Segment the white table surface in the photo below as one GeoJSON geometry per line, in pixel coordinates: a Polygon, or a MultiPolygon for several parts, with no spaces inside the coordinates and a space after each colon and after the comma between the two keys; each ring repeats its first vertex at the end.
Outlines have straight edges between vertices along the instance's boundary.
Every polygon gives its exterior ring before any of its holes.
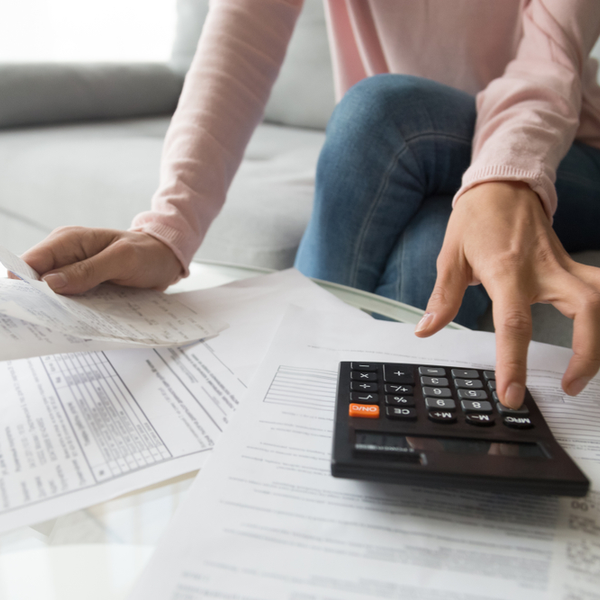
{"type": "MultiPolygon", "coordinates": [[[[196,473],[193,472],[34,526],[21,528],[0,536],[0,600],[119,600],[125,598],[151,554],[179,504],[183,499],[196,473]]],[[[399,321],[417,323],[424,311],[364,292],[325,282],[318,283],[350,304],[371,312],[376,312],[399,321]]],[[[268,272],[264,270],[216,263],[193,263],[190,277],[171,287],[169,291],[186,291],[210,287],[268,272]]],[[[452,328],[463,328],[451,323],[452,328]]]]}

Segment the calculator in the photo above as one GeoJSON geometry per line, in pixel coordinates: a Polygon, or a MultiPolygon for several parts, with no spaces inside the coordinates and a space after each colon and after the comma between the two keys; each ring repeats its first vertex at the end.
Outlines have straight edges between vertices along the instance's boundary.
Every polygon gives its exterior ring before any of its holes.
{"type": "Polygon", "coordinates": [[[584,496],[589,488],[589,480],[557,442],[528,390],[522,407],[516,411],[506,408],[498,400],[494,371],[450,366],[385,363],[341,362],[339,370],[336,401],[331,470],[333,476],[401,484],[463,487],[488,491],[574,496],[584,496]]]}

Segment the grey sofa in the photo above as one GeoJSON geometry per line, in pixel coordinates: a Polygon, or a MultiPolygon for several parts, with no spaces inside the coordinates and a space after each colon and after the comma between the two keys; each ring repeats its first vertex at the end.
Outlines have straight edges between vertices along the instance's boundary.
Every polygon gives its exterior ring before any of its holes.
{"type": "MultiPolygon", "coordinates": [[[[162,142],[207,12],[207,0],[178,0],[178,27],[171,60],[168,64],[94,65],[0,65],[0,243],[19,254],[45,237],[56,226],[72,224],[127,229],[134,214],[146,209],[158,183],[158,171],[162,142]]],[[[310,215],[316,162],[324,137],[324,128],[334,106],[332,75],[321,0],[307,0],[279,78],[265,112],[265,122],[257,129],[231,188],[225,207],[215,222],[196,257],[281,269],[291,266],[300,238],[310,215]]],[[[548,306],[536,306],[535,339],[566,345],[570,343],[570,322],[548,306]]],[[[600,251],[578,258],[600,267],[600,251]]],[[[489,314],[482,325],[491,330],[489,314]]]]}

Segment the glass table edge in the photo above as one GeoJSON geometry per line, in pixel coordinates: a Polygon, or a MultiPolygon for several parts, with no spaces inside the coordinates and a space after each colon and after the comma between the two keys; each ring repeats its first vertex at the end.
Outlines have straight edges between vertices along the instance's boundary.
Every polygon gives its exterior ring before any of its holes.
{"type": "MultiPolygon", "coordinates": [[[[348,304],[371,314],[375,313],[398,322],[417,324],[425,311],[409,305],[368,292],[343,285],[314,278],[310,279],[317,284],[348,304]]],[[[232,280],[242,279],[263,274],[275,273],[276,269],[235,264],[225,262],[202,259],[194,261],[190,266],[192,273],[195,265],[213,267],[220,269],[224,275],[231,276],[232,280]]],[[[447,329],[466,330],[467,328],[451,321],[446,327],[447,329]]]]}

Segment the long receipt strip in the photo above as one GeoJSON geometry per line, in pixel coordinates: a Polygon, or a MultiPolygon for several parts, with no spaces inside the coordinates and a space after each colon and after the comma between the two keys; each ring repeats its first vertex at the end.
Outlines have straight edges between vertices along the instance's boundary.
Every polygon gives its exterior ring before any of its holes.
{"type": "MultiPolygon", "coordinates": [[[[5,339],[22,325],[16,319],[75,338],[107,342],[119,342],[137,346],[173,346],[213,336],[226,327],[224,323],[209,319],[202,308],[195,310],[179,301],[176,297],[152,290],[135,289],[109,285],[99,286],[90,292],[74,297],[67,297],[54,293],[46,283],[40,280],[38,274],[19,258],[0,246],[0,262],[9,270],[18,276],[20,280],[0,279],[0,312],[3,316],[0,323],[0,332],[5,334],[5,339]]],[[[48,337],[42,328],[39,338],[48,337]]]]}
{"type": "Polygon", "coordinates": [[[359,323],[335,314],[292,310],[284,321],[239,410],[205,468],[201,471],[133,592],[130,600],[197,600],[207,598],[235,600],[372,600],[384,599],[443,600],[596,600],[600,597],[600,408],[597,400],[600,384],[596,378],[580,398],[567,398],[558,391],[559,375],[567,365],[569,350],[532,343],[529,360],[531,370],[528,385],[565,446],[595,482],[595,489],[585,499],[521,496],[377,484],[332,478],[329,467],[337,366],[340,360],[437,363],[491,368],[494,363],[494,337],[487,333],[442,331],[426,341],[415,339],[412,326],[373,321],[359,323]]]}
{"type": "Polygon", "coordinates": [[[184,348],[127,350],[62,354],[0,363],[0,379],[3,391],[0,403],[0,531],[46,520],[144,486],[199,468],[230,419],[245,393],[246,387],[266,351],[288,304],[329,306],[347,314],[356,312],[293,270],[198,292],[189,292],[182,295],[191,307],[203,307],[208,313],[231,323],[231,327],[209,341],[184,348]]]}

